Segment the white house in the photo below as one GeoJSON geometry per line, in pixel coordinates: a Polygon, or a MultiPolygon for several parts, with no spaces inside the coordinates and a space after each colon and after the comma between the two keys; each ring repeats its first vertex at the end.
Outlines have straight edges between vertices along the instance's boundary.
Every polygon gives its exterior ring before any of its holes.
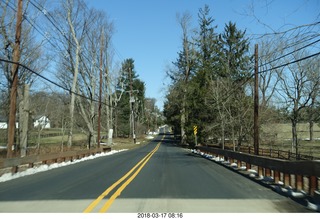
{"type": "Polygon", "coordinates": [[[51,128],[50,121],[48,117],[46,116],[41,115],[43,116],[38,116],[34,118],[33,126],[35,127],[50,128],[51,128]]]}

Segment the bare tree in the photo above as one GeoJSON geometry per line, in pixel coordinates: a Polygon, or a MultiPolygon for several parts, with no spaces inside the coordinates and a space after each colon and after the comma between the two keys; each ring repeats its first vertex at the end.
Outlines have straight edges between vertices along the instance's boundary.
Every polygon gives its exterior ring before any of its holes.
{"type": "Polygon", "coordinates": [[[88,138],[88,146],[90,147],[96,143],[95,128],[96,122],[98,93],[99,83],[99,76],[100,70],[104,72],[103,67],[105,70],[105,65],[100,66],[99,62],[101,61],[105,64],[106,53],[107,53],[105,45],[109,42],[109,39],[111,35],[109,24],[106,19],[103,13],[96,10],[91,9],[88,13],[88,17],[91,23],[86,32],[86,36],[83,43],[84,48],[81,52],[80,57],[81,62],[80,65],[78,93],[88,98],[77,97],[76,103],[79,108],[80,113],[86,125],[86,131],[88,138]]]}
{"type": "MultiPolygon", "coordinates": [[[[28,104],[29,101],[27,96],[29,88],[24,90],[24,87],[30,87],[34,85],[34,83],[38,77],[34,72],[41,74],[48,64],[47,57],[43,50],[42,50],[46,40],[34,37],[38,34],[35,27],[39,21],[39,15],[38,10],[30,6],[29,1],[24,3],[23,10],[23,14],[21,40],[20,62],[22,65],[19,69],[19,81],[17,93],[18,93],[18,110],[19,116],[17,121],[20,124],[19,129],[19,138],[20,142],[15,142],[20,143],[19,147],[21,148],[21,155],[25,157],[27,144],[28,122],[29,113],[28,104]],[[33,69],[33,71],[29,71],[29,69],[33,69]]],[[[6,58],[8,61],[12,61],[14,41],[14,22],[15,18],[14,9],[17,7],[11,1],[2,1],[0,4],[1,15],[0,22],[1,30],[0,39],[0,45],[4,48],[3,53],[1,56],[6,58]]],[[[9,91],[12,81],[9,70],[11,65],[7,62],[1,62],[1,77],[4,77],[4,85],[9,91]]],[[[8,114],[8,109],[6,109],[6,114],[8,114]]]]}
{"type": "Polygon", "coordinates": [[[176,75],[171,77],[180,82],[181,90],[182,94],[182,98],[180,114],[180,118],[181,144],[187,144],[186,126],[187,114],[187,97],[188,83],[191,76],[192,70],[195,64],[194,55],[195,57],[195,51],[190,40],[191,39],[190,34],[190,29],[191,15],[188,13],[184,13],[181,17],[177,14],[177,19],[180,26],[182,30],[182,50],[179,55],[177,63],[178,71],[176,75]]]}
{"type": "Polygon", "coordinates": [[[320,115],[317,109],[316,110],[316,106],[319,102],[318,98],[320,90],[319,76],[320,72],[319,60],[320,59],[316,58],[309,62],[309,67],[308,65],[307,69],[309,73],[308,75],[310,79],[310,88],[314,90],[312,94],[311,93],[311,98],[310,103],[307,110],[307,117],[309,125],[309,140],[311,141],[315,140],[313,139],[314,127],[314,123],[319,120],[320,115]]]}
{"type": "Polygon", "coordinates": [[[84,48],[83,44],[86,36],[86,32],[90,25],[90,20],[88,16],[88,11],[85,4],[82,0],[67,0],[65,1],[61,1],[60,7],[54,11],[55,17],[53,24],[54,28],[51,29],[51,35],[55,37],[51,39],[55,41],[57,46],[55,48],[60,60],[58,67],[58,78],[63,87],[68,88],[70,92],[68,137],[67,144],[69,149],[72,145],[73,131],[75,123],[75,104],[78,87],[78,76],[79,78],[81,52],[84,48]]]}
{"type": "Polygon", "coordinates": [[[292,151],[295,151],[298,155],[298,143],[297,126],[300,116],[302,109],[308,107],[311,103],[312,98],[314,94],[318,89],[320,81],[320,76],[318,72],[311,71],[310,67],[316,63],[316,61],[312,62],[309,60],[303,60],[303,57],[307,57],[307,52],[297,52],[291,55],[295,62],[293,64],[286,66],[283,70],[279,75],[280,79],[280,87],[278,93],[281,97],[287,108],[291,112],[290,117],[292,128],[292,151]]]}

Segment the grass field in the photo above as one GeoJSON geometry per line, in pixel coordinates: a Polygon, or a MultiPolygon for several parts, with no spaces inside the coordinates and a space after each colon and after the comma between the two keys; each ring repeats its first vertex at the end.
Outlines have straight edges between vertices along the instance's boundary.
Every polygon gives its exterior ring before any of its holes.
{"type": "MultiPolygon", "coordinates": [[[[288,151],[291,150],[291,140],[292,136],[291,129],[291,123],[285,124],[273,124],[263,125],[260,130],[260,147],[264,148],[288,151]]],[[[309,141],[309,131],[307,123],[302,123],[297,126],[299,145],[299,152],[302,154],[318,157],[320,157],[320,128],[316,123],[314,126],[314,141],[309,141]]],[[[60,129],[46,129],[41,132],[40,142],[39,140],[41,150],[46,153],[61,151],[63,144],[63,150],[66,150],[67,140],[67,134],[62,135],[60,129]]],[[[87,146],[87,139],[86,135],[82,133],[79,130],[74,132],[73,139],[73,149],[85,149],[87,146]]],[[[139,146],[133,143],[133,140],[129,138],[117,138],[113,140],[113,148],[117,150],[120,149],[127,149],[139,146]]],[[[31,148],[36,148],[38,141],[38,134],[37,129],[29,132],[28,146],[31,148]]],[[[0,130],[0,146],[5,146],[6,144],[7,135],[6,130],[0,130]]],[[[138,136],[137,142],[142,144],[146,142],[145,136],[138,136]]],[[[105,133],[101,134],[105,136],[105,133]]]]}
{"type": "MultiPolygon", "coordinates": [[[[277,138],[280,140],[287,140],[292,138],[292,128],[290,123],[285,123],[287,124],[269,124],[261,127],[262,131],[267,133],[268,134],[277,134],[277,138]]],[[[298,137],[300,139],[304,140],[309,139],[309,124],[305,123],[301,123],[297,125],[298,137]]],[[[316,123],[314,126],[314,138],[320,140],[320,128],[316,123]]]]}
{"type": "MultiPolygon", "coordinates": [[[[57,153],[62,151],[73,150],[80,150],[87,149],[87,136],[83,133],[75,132],[73,136],[73,146],[69,149],[67,146],[67,138],[68,138],[67,134],[62,135],[60,129],[46,129],[41,132],[40,139],[38,141],[38,131],[33,131],[29,132],[28,146],[28,150],[27,154],[32,154],[37,153],[42,154],[53,153],[57,153]],[[39,147],[37,147],[39,141],[39,147]]],[[[138,136],[136,140],[136,144],[135,145],[132,138],[113,138],[111,148],[114,150],[130,149],[136,147],[144,145],[151,140],[145,139],[144,135],[142,136],[138,136]]],[[[5,148],[7,143],[7,136],[6,130],[0,130],[0,147],[5,148]]],[[[6,157],[6,150],[4,149],[0,150],[0,157],[6,157]]],[[[106,139],[103,139],[102,142],[106,142],[106,139]]],[[[107,133],[101,133],[102,136],[107,133]]]]}
{"type": "MultiPolygon", "coordinates": [[[[260,133],[261,141],[261,147],[270,148],[287,151],[292,149],[292,128],[290,123],[285,124],[271,124],[262,126],[260,133]]],[[[306,123],[301,123],[297,125],[298,143],[298,148],[300,153],[303,154],[318,157],[320,157],[320,128],[318,124],[314,124],[313,142],[309,140],[309,125],[306,123]]]]}

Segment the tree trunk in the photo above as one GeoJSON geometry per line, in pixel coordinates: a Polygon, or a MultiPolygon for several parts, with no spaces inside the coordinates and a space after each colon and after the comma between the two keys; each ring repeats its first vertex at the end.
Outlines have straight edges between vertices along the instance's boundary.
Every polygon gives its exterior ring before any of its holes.
{"type": "Polygon", "coordinates": [[[68,148],[71,148],[72,144],[72,140],[74,121],[74,113],[75,97],[75,93],[77,84],[79,68],[80,45],[76,35],[72,21],[70,7],[68,10],[68,23],[71,30],[72,36],[73,39],[76,45],[75,60],[74,66],[73,79],[71,91],[71,98],[69,111],[70,115],[69,133],[68,136],[68,145],[67,143],[68,148]]]}
{"type": "Polygon", "coordinates": [[[231,132],[232,130],[232,135],[233,147],[233,151],[236,151],[236,146],[235,131],[234,124],[232,124],[232,128],[231,132]]]}
{"type": "Polygon", "coordinates": [[[296,119],[291,119],[292,125],[292,150],[290,151],[294,152],[295,149],[296,155],[298,155],[298,145],[297,130],[297,123],[296,119]]]}
{"type": "Polygon", "coordinates": [[[221,124],[221,144],[223,151],[225,148],[225,128],[224,119],[222,119],[221,124]]]}
{"type": "Polygon", "coordinates": [[[61,137],[62,135],[61,140],[61,152],[65,151],[64,150],[64,140],[66,125],[64,115],[61,120],[61,130],[60,128],[61,132],[61,137]]]}
{"type": "Polygon", "coordinates": [[[186,135],[185,131],[186,119],[186,90],[183,95],[183,99],[181,113],[180,121],[181,123],[181,140],[180,144],[182,145],[186,145],[187,143],[186,135]]]}
{"type": "MultiPolygon", "coordinates": [[[[88,148],[90,149],[92,145],[94,145],[96,144],[96,140],[94,132],[94,119],[95,115],[94,110],[94,104],[91,100],[89,108],[90,107],[88,113],[85,109],[81,99],[79,98],[78,102],[77,100],[77,105],[80,109],[80,112],[81,116],[87,127],[86,131],[88,136],[88,148]]],[[[94,87],[93,90],[94,92],[94,87]]],[[[83,101],[85,101],[84,99],[83,101]]]]}
{"type": "Polygon", "coordinates": [[[240,127],[238,135],[237,152],[238,151],[240,151],[240,148],[242,144],[243,136],[243,127],[241,124],[240,127]]]}
{"type": "Polygon", "coordinates": [[[18,95],[20,96],[19,111],[20,117],[19,115],[19,120],[20,144],[20,151],[21,157],[22,157],[26,156],[27,146],[28,129],[29,117],[29,85],[27,84],[24,85],[24,90],[23,94],[18,95]]]}
{"type": "Polygon", "coordinates": [[[312,141],[313,141],[313,137],[314,127],[314,123],[311,119],[309,122],[309,140],[312,141]]]}
{"type": "Polygon", "coordinates": [[[110,128],[112,127],[111,124],[110,117],[111,119],[110,113],[111,115],[110,104],[111,106],[110,99],[110,95],[108,94],[106,94],[106,104],[107,102],[106,109],[106,119],[107,117],[106,125],[106,129],[108,134],[110,128]]]}

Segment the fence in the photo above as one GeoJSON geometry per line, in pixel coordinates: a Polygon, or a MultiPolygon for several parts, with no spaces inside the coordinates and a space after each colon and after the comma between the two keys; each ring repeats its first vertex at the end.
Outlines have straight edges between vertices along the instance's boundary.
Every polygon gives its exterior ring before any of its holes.
{"type": "Polygon", "coordinates": [[[244,163],[247,169],[251,169],[254,165],[258,170],[259,176],[273,177],[275,183],[283,182],[285,186],[290,186],[299,190],[306,190],[312,196],[314,196],[315,191],[319,189],[320,165],[320,161],[302,160],[298,160],[294,161],[258,156],[246,153],[230,151],[211,147],[200,146],[195,148],[203,152],[208,153],[217,156],[222,157],[226,160],[228,160],[232,163],[237,162],[237,166],[240,168],[244,163]]]}
{"type": "MultiPolygon", "coordinates": [[[[263,148],[259,148],[259,155],[261,156],[273,158],[288,160],[320,160],[320,157],[317,157],[303,154],[299,153],[298,154],[294,153],[289,150],[288,151],[276,149],[269,148],[271,149],[263,148]]],[[[241,146],[239,150],[239,152],[251,154],[254,154],[254,147],[248,146],[241,146]]],[[[221,148],[221,146],[211,145],[207,145],[210,147],[217,148],[221,148]]],[[[233,148],[229,147],[225,147],[225,150],[233,150],[233,148]]]]}
{"type": "MultiPolygon", "coordinates": [[[[275,149],[273,149],[259,148],[259,155],[262,156],[280,159],[291,160],[320,160],[320,158],[318,157],[307,155],[306,155],[299,153],[298,154],[294,153],[289,150],[287,151],[275,149]]],[[[252,147],[242,147],[244,146],[240,147],[240,152],[252,154],[254,154],[254,148],[252,147]]]]}
{"type": "Polygon", "coordinates": [[[47,164],[64,162],[65,161],[73,161],[74,159],[78,159],[92,155],[94,155],[98,153],[111,151],[111,147],[101,147],[103,148],[99,148],[87,150],[73,151],[69,151],[58,153],[52,154],[32,155],[24,157],[18,158],[10,158],[0,159],[0,169],[9,168],[11,168],[11,172],[16,174],[19,170],[19,168],[25,165],[29,165],[28,166],[27,168],[31,168],[37,163],[47,164]]]}

